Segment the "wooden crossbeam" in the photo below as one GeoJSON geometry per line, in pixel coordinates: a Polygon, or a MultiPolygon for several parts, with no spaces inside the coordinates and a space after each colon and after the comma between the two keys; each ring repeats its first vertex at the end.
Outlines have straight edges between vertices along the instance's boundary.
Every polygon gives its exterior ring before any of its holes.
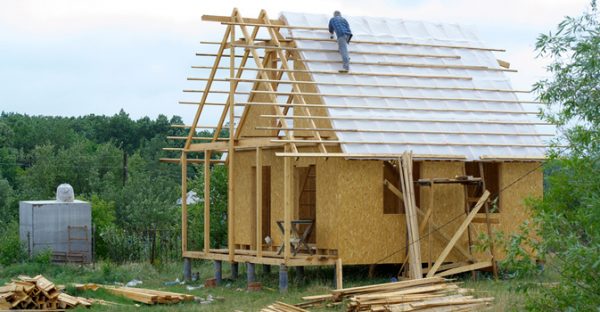
{"type": "MultiPolygon", "coordinates": [[[[499,99],[490,99],[468,98],[457,98],[435,97],[410,97],[406,96],[384,95],[362,94],[324,93],[310,93],[304,92],[303,95],[308,96],[322,96],[333,97],[356,98],[356,97],[363,98],[387,98],[407,100],[416,100],[439,101],[451,101],[474,102],[508,103],[538,104],[542,104],[540,102],[534,101],[509,100],[499,99]]],[[[273,93],[279,95],[296,95],[298,92],[283,92],[279,91],[273,93]]],[[[249,92],[252,93],[268,94],[271,92],[265,91],[253,90],[249,92]]],[[[184,92],[204,92],[199,90],[184,90],[184,92]]]]}
{"type": "MultiPolygon", "coordinates": [[[[201,19],[202,21],[213,22],[230,22],[231,20],[231,16],[206,15],[202,15],[201,19]]],[[[262,23],[262,18],[244,18],[245,21],[249,23],[262,23]]],[[[272,25],[284,25],[284,22],[280,20],[271,20],[272,25]]]]}
{"type": "MultiPolygon", "coordinates": [[[[399,73],[381,73],[363,72],[351,71],[347,73],[339,73],[339,71],[315,70],[303,70],[291,69],[286,71],[314,74],[328,74],[350,76],[363,76],[386,77],[394,77],[417,78],[432,79],[471,80],[474,78],[466,76],[444,75],[429,75],[421,74],[399,73]]],[[[245,67],[242,69],[249,71],[271,71],[278,72],[287,70],[272,68],[259,68],[245,67]]],[[[211,67],[199,65],[195,65],[190,68],[197,69],[210,69],[211,67]]],[[[219,67],[216,69],[228,69],[228,67],[219,67]]]]}
{"type": "MultiPolygon", "coordinates": [[[[392,153],[327,153],[305,152],[300,153],[278,152],[274,154],[279,157],[293,157],[291,158],[307,157],[340,158],[355,159],[367,159],[390,160],[396,159],[402,154],[392,153]]],[[[432,154],[413,154],[413,159],[424,160],[443,160],[466,161],[467,157],[463,155],[432,154]]]]}
{"type": "Polygon", "coordinates": [[[400,122],[428,122],[451,123],[467,123],[490,124],[511,124],[534,125],[550,125],[546,122],[528,121],[504,120],[482,120],[466,119],[462,120],[458,119],[425,119],[385,117],[372,117],[350,116],[295,116],[267,115],[260,115],[264,118],[275,118],[279,119],[283,118],[288,119],[309,119],[342,120],[381,121],[400,122]]]}
{"type": "MultiPolygon", "coordinates": [[[[428,47],[439,48],[460,49],[501,52],[506,52],[505,49],[494,48],[478,47],[470,46],[448,45],[441,44],[421,43],[408,42],[388,41],[376,41],[362,40],[359,38],[353,38],[352,41],[353,44],[362,44],[385,45],[398,45],[405,46],[428,47]]],[[[334,43],[338,43],[335,39],[326,38],[296,37],[291,37],[291,36],[286,39],[294,40],[317,41],[322,41],[334,43]]]]}
{"type": "MultiPolygon", "coordinates": [[[[160,158],[159,161],[162,162],[167,163],[180,164],[181,162],[181,158],[160,158]]],[[[186,158],[187,163],[190,164],[198,164],[203,163],[206,161],[204,159],[200,159],[186,158]]],[[[213,163],[225,163],[225,160],[211,159],[210,162],[213,163]]]]}
{"type": "MultiPolygon", "coordinates": [[[[316,130],[323,131],[344,132],[367,133],[404,133],[427,134],[443,134],[466,135],[491,135],[514,136],[554,136],[554,134],[531,132],[498,132],[476,131],[453,131],[431,130],[418,130],[396,129],[364,129],[332,128],[319,128],[316,130]]],[[[297,127],[293,127],[285,129],[278,127],[254,127],[258,130],[285,130],[304,131],[311,130],[311,128],[297,127]]]]}
{"type": "MultiPolygon", "coordinates": [[[[177,136],[168,136],[165,138],[172,140],[187,140],[188,138],[189,137],[177,136]]],[[[211,141],[214,139],[210,137],[192,137],[192,140],[200,140],[211,141]]],[[[224,141],[228,140],[228,138],[217,138],[218,141],[224,141]]]]}
{"type": "MultiPolygon", "coordinates": [[[[295,107],[303,105],[307,107],[337,109],[371,109],[378,110],[401,111],[429,111],[452,112],[464,112],[487,113],[492,113],[526,115],[538,115],[540,112],[528,111],[493,110],[479,109],[442,108],[411,107],[398,107],[392,106],[392,107],[369,105],[340,105],[318,104],[306,103],[308,104],[282,103],[256,102],[237,102],[235,106],[269,106],[276,105],[282,107],[295,107]]],[[[197,105],[197,102],[188,102],[181,101],[178,103],[182,104],[197,105]]],[[[216,105],[226,105],[224,104],[213,104],[216,105]]]]}
{"type": "MultiPolygon", "coordinates": [[[[296,81],[295,83],[304,84],[322,85],[345,86],[374,87],[393,88],[418,89],[443,90],[473,91],[482,92],[497,92],[520,93],[531,93],[531,90],[516,90],[508,89],[486,88],[464,87],[446,86],[417,85],[395,84],[384,84],[354,83],[332,82],[301,81],[300,81],[296,81]]],[[[257,79],[241,78],[236,80],[243,82],[255,82],[259,81],[264,82],[275,82],[283,84],[289,84],[293,82],[289,80],[265,80],[257,79]]],[[[188,80],[205,80],[208,78],[188,78],[188,80]]],[[[216,79],[215,77],[214,81],[228,81],[228,78],[216,79]]]]}
{"type": "Polygon", "coordinates": [[[221,24],[226,25],[237,25],[246,27],[247,26],[257,26],[269,28],[274,28],[281,29],[279,28],[292,29],[315,30],[329,30],[325,27],[321,27],[303,26],[290,25],[280,24],[268,24],[257,22],[259,23],[239,22],[221,22],[221,24]]]}
{"type": "Polygon", "coordinates": [[[338,140],[312,140],[308,139],[300,140],[272,139],[271,142],[284,143],[312,143],[335,144],[333,145],[342,144],[362,144],[385,145],[423,145],[446,146],[485,146],[508,147],[549,147],[549,145],[543,144],[530,144],[508,143],[480,143],[466,142],[462,143],[448,142],[430,142],[408,141],[360,141],[338,140]]]}
{"type": "MultiPolygon", "coordinates": [[[[406,67],[426,68],[431,69],[453,69],[476,70],[487,71],[506,72],[510,72],[515,73],[519,71],[515,69],[497,68],[484,66],[470,65],[462,65],[440,64],[427,64],[413,63],[391,62],[383,62],[375,61],[377,62],[367,61],[352,61],[351,63],[354,65],[362,65],[383,66],[406,67]]],[[[336,60],[306,59],[305,62],[312,63],[331,63],[335,64],[342,62],[338,60],[336,60]]]]}
{"type": "MultiPolygon", "coordinates": [[[[498,99],[462,98],[455,98],[451,97],[447,98],[433,97],[413,97],[389,95],[358,94],[317,93],[299,92],[293,92],[275,91],[271,94],[291,96],[322,96],[333,97],[356,98],[370,98],[385,99],[392,98],[390,99],[409,100],[432,101],[451,101],[474,102],[504,103],[515,104],[534,104],[538,105],[542,103],[535,101],[509,100],[498,99]]],[[[257,94],[270,94],[268,91],[252,90],[253,91],[236,91],[235,93],[240,95],[257,94]]],[[[193,89],[184,89],[183,92],[190,93],[203,93],[206,91],[193,89]]],[[[218,94],[227,94],[230,92],[226,90],[213,90],[209,93],[218,94]]]]}
{"type": "MultiPolygon", "coordinates": [[[[384,55],[406,57],[413,57],[436,58],[459,59],[461,57],[457,55],[441,54],[413,53],[386,52],[382,51],[352,51],[353,54],[366,55],[384,55]]],[[[235,44],[234,43],[233,47],[247,48],[268,49],[277,50],[300,51],[313,52],[336,53],[340,52],[336,49],[328,49],[306,48],[301,48],[285,46],[259,45],[235,44]]]]}

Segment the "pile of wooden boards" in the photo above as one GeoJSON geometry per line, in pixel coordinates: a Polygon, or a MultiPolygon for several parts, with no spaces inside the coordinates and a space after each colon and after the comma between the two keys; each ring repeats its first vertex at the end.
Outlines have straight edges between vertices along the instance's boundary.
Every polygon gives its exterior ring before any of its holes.
{"type": "Polygon", "coordinates": [[[4,286],[0,287],[0,310],[17,309],[34,309],[47,310],[66,309],[81,306],[88,307],[92,305],[91,301],[85,298],[71,296],[63,292],[51,282],[41,275],[32,278],[27,276],[20,276],[4,286]]]}
{"type": "Polygon", "coordinates": [[[111,293],[117,295],[139,302],[147,304],[172,304],[182,302],[194,301],[195,296],[186,294],[162,291],[150,289],[127,287],[119,287],[95,284],[76,284],[75,287],[79,290],[97,290],[98,288],[102,288],[111,293]]]}
{"type": "Polygon", "coordinates": [[[262,309],[261,312],[309,312],[309,311],[293,305],[288,304],[281,302],[275,302],[274,304],[270,305],[267,307],[262,309]]]}
{"type": "Polygon", "coordinates": [[[475,298],[469,295],[470,290],[461,288],[456,284],[439,277],[428,278],[381,284],[334,290],[329,294],[305,297],[302,298],[305,302],[293,306],[279,303],[274,304],[261,311],[268,312],[295,312],[308,311],[303,308],[320,305],[327,303],[331,304],[345,300],[348,312],[369,311],[385,312],[408,311],[430,312],[469,311],[480,311],[490,306],[495,298],[490,297],[484,298],[475,298]]]}

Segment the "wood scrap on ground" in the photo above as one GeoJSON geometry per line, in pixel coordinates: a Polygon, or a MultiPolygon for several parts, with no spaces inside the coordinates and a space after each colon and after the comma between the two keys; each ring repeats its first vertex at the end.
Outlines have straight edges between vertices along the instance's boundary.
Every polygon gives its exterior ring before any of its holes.
{"type": "Polygon", "coordinates": [[[113,294],[120,296],[139,302],[147,304],[170,304],[193,301],[195,296],[186,294],[140,288],[128,287],[120,287],[95,284],[76,284],[75,287],[79,290],[95,290],[101,288],[113,294]]]}
{"type": "Polygon", "coordinates": [[[263,309],[262,312],[299,312],[312,306],[323,305],[339,304],[345,299],[348,312],[369,311],[383,312],[408,311],[431,312],[436,311],[480,311],[490,306],[494,299],[493,297],[477,298],[468,294],[472,290],[461,288],[457,284],[440,277],[432,277],[422,279],[364,286],[333,290],[330,294],[302,297],[306,302],[294,305],[285,304],[278,302],[263,309]]]}
{"type": "Polygon", "coordinates": [[[18,309],[37,310],[54,310],[74,308],[81,306],[88,307],[92,305],[91,301],[85,298],[72,296],[65,293],[50,281],[41,275],[34,277],[20,276],[4,286],[0,286],[0,310],[18,309]]]}

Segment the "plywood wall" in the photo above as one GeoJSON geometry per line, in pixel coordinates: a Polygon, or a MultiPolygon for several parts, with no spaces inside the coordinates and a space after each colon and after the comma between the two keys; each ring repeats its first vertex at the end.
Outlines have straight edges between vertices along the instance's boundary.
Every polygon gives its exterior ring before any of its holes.
{"type": "MultiPolygon", "coordinates": [[[[402,262],[405,254],[401,249],[406,246],[406,235],[405,218],[403,214],[384,214],[383,204],[384,184],[383,161],[366,161],[338,159],[302,158],[293,162],[296,167],[316,166],[316,212],[317,226],[316,245],[323,249],[335,249],[346,264],[397,263],[402,262]]],[[[235,243],[251,245],[253,241],[252,223],[254,216],[254,184],[251,179],[255,164],[255,151],[236,153],[235,230],[235,243]]],[[[542,173],[539,169],[513,185],[510,191],[501,193],[501,203],[499,216],[501,224],[493,226],[507,233],[515,231],[529,215],[522,200],[529,196],[542,196],[542,173]]],[[[452,236],[465,218],[463,188],[459,185],[436,185],[432,219],[447,236],[452,236]],[[452,219],[456,219],[446,225],[452,219]]],[[[283,237],[275,222],[283,219],[283,159],[275,156],[276,150],[264,150],[263,155],[263,165],[271,167],[271,234],[275,245],[281,244],[283,237]]],[[[452,178],[463,174],[464,162],[422,162],[418,168],[421,178],[452,178]]],[[[538,165],[537,163],[502,163],[500,169],[499,183],[501,188],[511,183],[538,165]]],[[[445,246],[445,242],[435,239],[433,235],[421,240],[422,259],[426,263],[431,254],[433,262],[445,246]]],[[[429,207],[429,188],[416,189],[420,194],[419,207],[425,208],[429,207]]],[[[452,251],[446,261],[460,261],[465,260],[458,254],[452,251]]],[[[468,250],[468,240],[465,233],[457,244],[468,250]]],[[[485,231],[485,224],[474,225],[473,240],[479,231],[485,231]]],[[[294,211],[293,218],[298,218],[298,211],[294,211]]],[[[315,148],[300,148],[307,151],[315,148]]]]}
{"type": "MultiPolygon", "coordinates": [[[[518,232],[521,224],[530,217],[531,213],[524,201],[528,198],[539,198],[543,196],[543,171],[536,162],[509,162],[500,164],[500,176],[499,180],[500,190],[505,189],[500,194],[500,214],[499,212],[500,224],[495,227],[506,235],[513,233],[518,232]]],[[[497,256],[500,259],[504,258],[505,254],[501,249],[497,256]]]]}

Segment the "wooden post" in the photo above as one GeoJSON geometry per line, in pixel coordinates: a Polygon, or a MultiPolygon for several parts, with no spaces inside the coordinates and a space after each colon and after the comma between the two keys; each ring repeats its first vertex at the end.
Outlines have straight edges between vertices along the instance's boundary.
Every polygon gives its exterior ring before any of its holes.
{"type": "MultiPolygon", "coordinates": [[[[234,209],[234,163],[234,107],[234,95],[234,80],[230,80],[229,101],[229,124],[228,159],[228,245],[229,261],[234,262],[235,250],[234,227],[234,216],[235,218],[234,209]]],[[[230,31],[230,78],[234,78],[235,56],[235,49],[233,45],[235,41],[235,27],[232,27],[230,31]]],[[[232,16],[232,22],[235,22],[235,17],[232,16]]]]}
{"type": "Polygon", "coordinates": [[[182,253],[187,252],[187,237],[188,223],[187,216],[188,218],[187,207],[187,153],[184,151],[181,156],[181,188],[182,186],[181,193],[181,202],[182,224],[182,253]]]}
{"type": "Polygon", "coordinates": [[[262,196],[263,191],[262,188],[262,151],[261,147],[257,147],[256,150],[256,243],[257,257],[260,258],[262,257],[262,205],[263,207],[262,196]]]}
{"type": "MultiPolygon", "coordinates": [[[[428,270],[431,269],[432,265],[432,251],[431,228],[431,222],[429,221],[430,217],[429,217],[424,221],[428,222],[426,223],[428,236],[428,267],[427,265],[428,270]]],[[[431,217],[431,215],[433,213],[434,205],[434,186],[435,184],[432,178],[430,189],[429,204],[430,204],[428,213],[431,217]]]]}
{"type": "MultiPolygon", "coordinates": [[[[293,200],[293,165],[291,157],[284,157],[284,242],[283,240],[284,248],[284,257],[286,264],[290,257],[290,242],[291,222],[291,218],[292,210],[294,205],[293,200]]],[[[290,144],[286,144],[286,149],[288,152],[291,148],[290,144]]]]}
{"type": "Polygon", "coordinates": [[[209,255],[210,251],[210,175],[211,177],[210,168],[210,150],[205,150],[204,177],[204,253],[209,255]]]}
{"type": "Polygon", "coordinates": [[[343,270],[342,259],[340,258],[339,257],[336,261],[335,269],[336,279],[336,289],[342,289],[343,287],[343,270]]]}

